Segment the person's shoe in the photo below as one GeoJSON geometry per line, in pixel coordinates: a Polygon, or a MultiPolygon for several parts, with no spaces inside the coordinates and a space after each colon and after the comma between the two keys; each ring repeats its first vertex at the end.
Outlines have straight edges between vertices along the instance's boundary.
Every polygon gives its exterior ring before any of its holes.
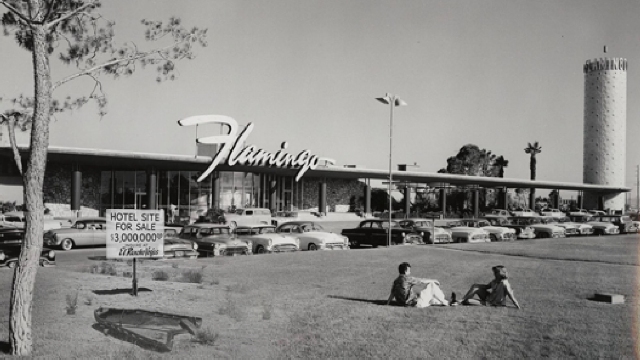
{"type": "Polygon", "coordinates": [[[456,301],[452,301],[451,303],[450,301],[450,306],[458,306],[459,304],[460,303],[456,301]]]}

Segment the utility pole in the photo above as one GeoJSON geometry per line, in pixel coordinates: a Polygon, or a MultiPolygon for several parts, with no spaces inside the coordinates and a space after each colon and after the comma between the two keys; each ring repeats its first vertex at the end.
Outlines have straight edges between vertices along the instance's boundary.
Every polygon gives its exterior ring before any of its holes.
{"type": "Polygon", "coordinates": [[[636,170],[637,183],[636,196],[636,212],[639,216],[640,214],[640,165],[637,165],[636,170]]]}

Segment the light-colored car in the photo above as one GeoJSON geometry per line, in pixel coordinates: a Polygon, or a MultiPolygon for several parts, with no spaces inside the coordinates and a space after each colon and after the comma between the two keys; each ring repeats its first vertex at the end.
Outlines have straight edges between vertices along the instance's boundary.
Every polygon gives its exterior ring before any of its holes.
{"type": "Polygon", "coordinates": [[[522,217],[525,216],[530,217],[534,217],[538,216],[538,214],[530,209],[526,208],[518,208],[512,211],[512,213],[513,216],[518,216],[522,217]]]}
{"type": "Polygon", "coordinates": [[[412,218],[398,221],[399,225],[404,228],[411,229],[421,235],[423,240],[427,244],[442,243],[451,243],[452,239],[451,232],[441,227],[434,226],[433,220],[421,218],[412,218]]]}
{"type": "Polygon", "coordinates": [[[511,215],[511,214],[508,210],[502,209],[492,209],[487,215],[493,216],[506,217],[510,217],[511,215]]]}
{"type": "Polygon", "coordinates": [[[562,218],[566,217],[566,214],[562,211],[558,209],[545,209],[540,211],[540,215],[543,216],[553,217],[558,218],[562,218]]]}
{"type": "Polygon", "coordinates": [[[241,226],[236,228],[235,231],[237,238],[244,240],[250,240],[253,244],[252,252],[255,254],[290,252],[298,251],[300,248],[300,242],[298,238],[284,234],[280,234],[275,231],[276,227],[271,225],[254,225],[250,226],[241,226]]]}
{"type": "Polygon", "coordinates": [[[583,223],[589,225],[593,228],[593,235],[612,235],[620,233],[619,227],[609,222],[602,222],[594,220],[593,216],[587,215],[571,215],[569,217],[570,221],[577,223],[583,223]]]}
{"type": "Polygon", "coordinates": [[[469,227],[464,225],[461,220],[449,222],[449,224],[452,237],[452,241],[456,243],[466,242],[470,243],[487,242],[491,241],[489,232],[481,228],[469,227]]]}
{"type": "Polygon", "coordinates": [[[287,222],[296,221],[300,220],[300,217],[298,212],[294,211],[279,211],[272,214],[271,221],[271,225],[276,226],[276,227],[280,224],[287,222]]]}
{"type": "Polygon", "coordinates": [[[495,226],[491,224],[488,220],[480,219],[463,219],[462,222],[464,226],[477,228],[481,228],[489,233],[490,241],[494,242],[501,241],[513,241],[517,239],[516,230],[511,228],[499,226],[495,226]]]}
{"type": "Polygon", "coordinates": [[[525,225],[517,225],[513,223],[511,219],[498,216],[491,216],[489,215],[484,218],[488,221],[494,226],[498,226],[507,227],[515,230],[517,239],[532,239],[536,237],[535,231],[532,227],[525,225]]]}
{"type": "Polygon", "coordinates": [[[235,238],[230,227],[224,224],[202,223],[195,223],[197,224],[186,225],[182,230],[179,235],[181,239],[193,241],[197,243],[198,247],[198,252],[202,255],[207,257],[212,256],[223,256],[248,255],[252,254],[253,245],[250,241],[246,241],[235,238]]]}
{"type": "MultiPolygon", "coordinates": [[[[21,211],[12,211],[0,215],[0,227],[17,228],[24,228],[26,223],[25,214],[21,211]]],[[[52,219],[45,216],[43,228],[45,232],[52,229],[58,229],[62,227],[66,222],[62,220],[52,219]]]]}
{"type": "Polygon", "coordinates": [[[344,250],[349,249],[349,240],[346,236],[326,231],[322,226],[315,222],[309,221],[295,221],[281,224],[276,228],[276,232],[282,234],[289,234],[299,240],[299,246],[300,250],[344,250]]]}
{"type": "Polygon", "coordinates": [[[522,217],[514,217],[510,218],[513,223],[517,225],[524,226],[528,226],[534,229],[537,238],[561,238],[566,236],[565,231],[562,227],[557,226],[549,224],[544,224],[540,217],[524,216],[522,217]]]}
{"type": "Polygon", "coordinates": [[[576,236],[581,235],[580,232],[579,226],[571,222],[564,222],[560,220],[562,219],[558,217],[546,216],[541,216],[540,219],[543,224],[554,225],[563,228],[565,231],[565,236],[576,236]]]}
{"type": "Polygon", "coordinates": [[[49,246],[56,246],[66,251],[70,250],[75,247],[82,246],[106,246],[106,219],[103,217],[89,217],[85,218],[78,218],[71,227],[67,228],[52,229],[44,232],[44,243],[49,246]]]}
{"type": "Polygon", "coordinates": [[[565,232],[567,236],[573,235],[578,236],[585,236],[592,235],[594,232],[593,226],[585,223],[573,222],[566,216],[562,218],[557,218],[554,224],[565,228],[565,232]],[[567,230],[571,228],[575,228],[576,230],[575,232],[567,230]]]}
{"type": "Polygon", "coordinates": [[[165,227],[164,231],[163,246],[163,258],[167,259],[182,258],[195,259],[199,256],[198,247],[196,242],[179,238],[179,233],[182,228],[169,227],[165,227]]]}
{"type": "Polygon", "coordinates": [[[272,225],[272,218],[271,213],[269,209],[261,208],[247,208],[245,209],[237,209],[233,212],[225,213],[224,216],[225,223],[233,229],[237,226],[243,226],[250,225],[259,224],[272,225]]]}

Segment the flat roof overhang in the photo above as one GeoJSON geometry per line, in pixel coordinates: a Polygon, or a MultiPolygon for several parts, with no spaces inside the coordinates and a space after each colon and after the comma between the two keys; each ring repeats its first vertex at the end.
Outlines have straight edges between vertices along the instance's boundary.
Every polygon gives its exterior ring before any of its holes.
{"type": "MultiPolygon", "coordinates": [[[[58,162],[68,162],[81,165],[109,167],[120,170],[134,170],[149,169],[175,171],[205,171],[212,161],[212,157],[168,154],[138,153],[128,151],[59,147],[52,147],[48,148],[48,160],[58,162]]],[[[394,182],[428,183],[435,187],[434,183],[457,185],[476,186],[491,188],[505,187],[514,188],[528,188],[588,191],[602,193],[611,193],[630,192],[630,188],[626,187],[603,185],[520,179],[471,176],[448,174],[396,170],[392,172],[394,182]]],[[[350,179],[361,179],[366,178],[388,180],[389,170],[382,170],[318,165],[315,170],[309,169],[303,176],[350,179]]],[[[294,176],[298,173],[298,169],[260,166],[236,165],[232,167],[225,164],[220,164],[215,169],[221,171],[232,171],[247,172],[285,176],[294,176]]],[[[12,157],[11,147],[0,147],[0,154],[12,157]]],[[[26,155],[29,149],[20,148],[20,152],[26,155]]]]}

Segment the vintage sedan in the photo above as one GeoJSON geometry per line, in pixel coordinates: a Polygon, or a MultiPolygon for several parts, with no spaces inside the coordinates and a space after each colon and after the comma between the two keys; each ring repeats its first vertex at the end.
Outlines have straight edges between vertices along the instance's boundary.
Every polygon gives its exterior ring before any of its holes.
{"type": "Polygon", "coordinates": [[[437,243],[452,243],[451,232],[443,228],[434,226],[433,220],[420,218],[412,218],[398,221],[399,225],[404,228],[414,231],[420,235],[426,243],[432,244],[437,243]],[[435,237],[432,235],[435,234],[435,237]]]}
{"type": "Polygon", "coordinates": [[[69,228],[52,229],[44,233],[44,243],[49,246],[55,246],[60,248],[65,251],[68,251],[75,247],[84,246],[106,246],[106,219],[102,217],[88,217],[86,218],[78,218],[73,225],[69,228]]]}
{"type": "Polygon", "coordinates": [[[488,220],[482,219],[463,219],[462,222],[464,226],[476,228],[481,228],[489,233],[490,241],[494,242],[501,241],[512,241],[516,240],[517,235],[515,229],[513,229],[506,227],[492,225],[488,220]]]}
{"type": "Polygon", "coordinates": [[[561,218],[554,218],[553,224],[565,228],[565,232],[567,236],[573,235],[578,236],[585,236],[592,235],[594,232],[593,226],[585,223],[574,222],[569,219],[569,217],[565,217],[561,218]],[[575,231],[569,230],[571,229],[575,229],[575,231]]]}
{"type": "Polygon", "coordinates": [[[512,216],[510,212],[508,210],[502,209],[492,209],[487,215],[499,217],[508,217],[512,216]]]}
{"type": "Polygon", "coordinates": [[[563,228],[553,225],[544,224],[539,217],[523,216],[525,217],[513,217],[509,219],[513,222],[513,224],[521,226],[527,226],[533,228],[537,238],[561,238],[566,236],[563,228]]]}
{"type": "Polygon", "coordinates": [[[198,252],[202,255],[207,257],[214,256],[225,256],[248,255],[252,254],[253,245],[250,241],[246,241],[235,238],[230,227],[224,224],[202,223],[198,223],[185,226],[178,236],[182,239],[192,241],[198,244],[198,252]]]}
{"type": "Polygon", "coordinates": [[[540,216],[544,216],[560,218],[564,218],[566,215],[564,212],[558,209],[545,209],[540,211],[540,216]]]}
{"type": "MultiPolygon", "coordinates": [[[[24,230],[16,228],[0,228],[0,266],[6,266],[13,269],[17,264],[18,258],[20,254],[22,244],[24,237],[24,230]]],[[[55,251],[47,248],[43,248],[39,260],[40,266],[47,267],[55,265],[55,251]]]]}
{"type": "Polygon", "coordinates": [[[513,223],[510,219],[498,216],[493,216],[487,215],[485,218],[491,225],[496,226],[506,227],[515,230],[517,239],[532,239],[536,237],[535,231],[532,227],[525,225],[517,225],[513,223]]]}
{"type": "Polygon", "coordinates": [[[235,233],[238,239],[249,241],[251,241],[253,245],[252,252],[255,254],[276,253],[287,252],[294,252],[300,250],[300,241],[297,237],[276,233],[276,227],[271,225],[249,225],[247,226],[240,226],[235,229],[235,233]]]}
{"type": "Polygon", "coordinates": [[[347,237],[351,247],[356,248],[362,245],[370,245],[375,248],[379,246],[387,246],[389,230],[391,234],[391,245],[410,244],[419,244],[424,243],[422,237],[417,233],[412,230],[407,229],[400,226],[397,221],[374,219],[361,221],[358,227],[349,229],[343,229],[341,234],[347,237]]]}
{"type": "Polygon", "coordinates": [[[299,246],[300,250],[345,250],[350,248],[348,238],[339,234],[326,231],[322,226],[315,222],[309,221],[294,221],[281,224],[276,228],[276,232],[280,234],[289,234],[299,240],[299,246]]]}
{"type": "Polygon", "coordinates": [[[593,218],[594,221],[605,222],[609,222],[615,225],[619,228],[621,234],[633,233],[637,233],[638,229],[632,220],[630,216],[626,215],[594,215],[593,218]]]}
{"type": "Polygon", "coordinates": [[[569,220],[576,223],[583,223],[589,225],[593,228],[593,235],[610,235],[619,234],[620,232],[619,227],[609,222],[602,222],[594,220],[594,217],[590,215],[573,215],[569,216],[569,220]]]}
{"type": "Polygon", "coordinates": [[[539,215],[530,209],[526,208],[517,208],[511,212],[513,216],[524,217],[534,217],[539,215]]]}
{"type": "Polygon", "coordinates": [[[575,224],[572,222],[565,222],[558,218],[550,216],[541,216],[540,219],[543,224],[552,225],[560,227],[565,230],[565,236],[577,236],[581,235],[580,232],[579,225],[575,224]]]}
{"type": "Polygon", "coordinates": [[[196,242],[179,238],[179,231],[183,227],[165,227],[164,231],[163,259],[169,259],[182,258],[195,259],[199,256],[198,245],[196,242]]]}
{"type": "MultiPolygon", "coordinates": [[[[0,227],[13,228],[25,228],[26,219],[23,211],[12,211],[0,215],[0,227]]],[[[64,227],[65,221],[61,220],[53,219],[45,217],[43,227],[44,231],[54,229],[58,229],[64,227]]]]}
{"type": "Polygon", "coordinates": [[[491,242],[491,240],[489,232],[482,228],[466,226],[462,221],[458,221],[460,222],[453,223],[450,229],[452,236],[453,242],[458,243],[474,243],[491,242]]]}

